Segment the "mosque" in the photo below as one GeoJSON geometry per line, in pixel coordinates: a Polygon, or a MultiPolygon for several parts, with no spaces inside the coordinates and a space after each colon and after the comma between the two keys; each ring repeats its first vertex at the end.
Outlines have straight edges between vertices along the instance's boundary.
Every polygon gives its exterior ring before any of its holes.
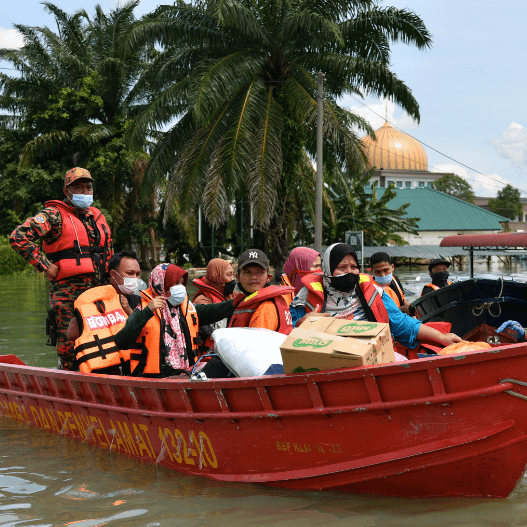
{"type": "Polygon", "coordinates": [[[377,194],[382,195],[391,184],[395,184],[396,196],[386,205],[393,210],[407,204],[406,213],[408,217],[418,218],[417,228],[418,234],[397,232],[409,245],[438,246],[444,237],[459,234],[491,233],[500,232],[510,220],[482,208],[433,189],[432,184],[446,173],[429,172],[426,152],[418,141],[407,134],[394,128],[386,121],[382,127],[375,131],[376,142],[369,136],[361,138],[370,166],[376,168],[369,183],[377,182],[377,194]]]}
{"type": "Polygon", "coordinates": [[[377,168],[370,182],[377,182],[377,187],[388,187],[393,182],[396,188],[432,188],[432,183],[446,173],[432,172],[428,171],[428,162],[426,153],[420,142],[407,134],[394,128],[386,121],[382,127],[375,131],[376,142],[369,135],[360,139],[365,147],[365,152],[371,167],[377,168]]]}

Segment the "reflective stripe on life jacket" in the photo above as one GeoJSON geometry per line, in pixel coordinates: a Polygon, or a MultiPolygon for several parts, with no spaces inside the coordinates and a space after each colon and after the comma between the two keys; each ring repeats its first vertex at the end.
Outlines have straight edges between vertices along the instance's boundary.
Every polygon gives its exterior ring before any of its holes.
{"type": "Polygon", "coordinates": [[[288,305],[284,297],[294,291],[294,287],[275,286],[263,287],[261,290],[247,296],[240,294],[234,299],[234,311],[230,319],[227,327],[249,327],[252,317],[261,304],[266,301],[272,301],[276,309],[278,321],[278,328],[267,328],[287,335],[293,330],[292,320],[288,305]]]}
{"type": "MultiPolygon", "coordinates": [[[[358,291],[360,291],[359,298],[363,309],[369,321],[374,322],[389,323],[388,314],[382,300],[382,295],[371,276],[364,274],[360,274],[358,291]]],[[[319,274],[311,274],[302,278],[302,282],[308,290],[306,309],[306,313],[314,310],[317,304],[320,305],[320,312],[325,311],[325,297],[323,285],[323,276],[319,274]]]]}
{"type": "MultiPolygon", "coordinates": [[[[424,290],[425,287],[433,288],[431,289],[435,290],[433,291],[438,290],[442,288],[432,283],[431,283],[424,285],[423,290],[424,290]]],[[[447,281],[447,285],[451,285],[452,283],[451,281],[447,281]]],[[[423,291],[421,292],[421,296],[423,296],[423,291]]],[[[444,285],[443,287],[445,287],[444,285]]]]}
{"type": "Polygon", "coordinates": [[[98,235],[95,245],[91,245],[87,230],[85,225],[74,212],[75,208],[68,206],[64,201],[54,200],[45,203],[46,207],[53,206],[57,208],[62,218],[62,231],[58,239],[50,244],[43,238],[43,247],[47,257],[60,268],[55,281],[62,280],[76,275],[94,273],[95,268],[99,268],[102,275],[106,270],[106,264],[110,235],[110,229],[103,214],[97,209],[93,207],[89,208],[94,215],[98,235]]]}
{"type": "Polygon", "coordinates": [[[74,305],[81,334],[75,341],[74,348],[78,365],[81,372],[86,373],[116,365],[124,366],[124,372],[129,374],[129,363],[131,350],[119,350],[115,344],[115,335],[124,327],[127,317],[121,305],[118,294],[111,285],[92,288],[84,292],[75,300],[74,305]]]}
{"type": "Polygon", "coordinates": [[[211,299],[213,303],[218,303],[222,302],[226,300],[223,294],[214,288],[208,285],[201,279],[196,278],[191,281],[199,290],[194,296],[192,300],[194,302],[197,297],[201,294],[205,295],[207,298],[211,299]]]}

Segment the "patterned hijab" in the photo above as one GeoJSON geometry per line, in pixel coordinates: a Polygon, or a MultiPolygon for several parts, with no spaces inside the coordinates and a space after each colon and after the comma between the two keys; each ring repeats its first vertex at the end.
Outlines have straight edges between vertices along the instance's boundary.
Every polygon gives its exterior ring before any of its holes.
{"type": "Polygon", "coordinates": [[[336,243],[327,248],[323,256],[321,266],[323,274],[323,282],[324,288],[327,294],[325,311],[339,318],[345,318],[359,320],[366,318],[358,297],[354,290],[348,293],[339,291],[332,287],[330,278],[332,277],[335,269],[346,255],[351,254],[357,263],[357,256],[355,250],[347,244],[341,243],[336,243]]]}
{"type": "Polygon", "coordinates": [[[320,254],[313,249],[306,247],[296,247],[290,253],[284,265],[284,272],[287,276],[292,286],[295,286],[295,295],[303,287],[301,281],[302,277],[305,272],[309,272],[313,263],[320,254]],[[303,271],[304,273],[298,272],[303,271]]]}
{"type": "MultiPolygon", "coordinates": [[[[165,321],[166,325],[163,337],[165,345],[165,360],[168,365],[176,369],[189,369],[189,364],[186,349],[185,338],[182,332],[179,321],[180,306],[174,306],[168,305],[160,311],[161,316],[165,321]]],[[[149,289],[153,296],[162,296],[182,277],[189,276],[186,271],[173,264],[164,263],[155,267],[150,276],[149,283],[149,289]]]]}

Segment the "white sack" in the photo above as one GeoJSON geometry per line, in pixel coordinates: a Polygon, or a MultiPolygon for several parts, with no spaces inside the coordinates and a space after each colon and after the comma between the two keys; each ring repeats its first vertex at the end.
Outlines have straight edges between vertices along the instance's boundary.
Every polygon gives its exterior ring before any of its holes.
{"type": "Polygon", "coordinates": [[[215,330],[212,334],[215,344],[215,351],[219,356],[224,364],[238,377],[248,377],[264,375],[271,366],[276,364],[283,365],[280,347],[286,338],[286,335],[273,331],[261,328],[224,328],[215,330]]]}

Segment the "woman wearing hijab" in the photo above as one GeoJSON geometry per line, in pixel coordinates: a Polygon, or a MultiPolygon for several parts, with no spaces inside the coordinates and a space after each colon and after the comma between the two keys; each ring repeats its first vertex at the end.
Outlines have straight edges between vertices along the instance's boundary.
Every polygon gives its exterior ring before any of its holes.
{"type": "MultiPolygon", "coordinates": [[[[216,304],[234,298],[233,292],[237,282],[234,278],[234,270],[232,266],[228,261],[221,259],[213,259],[208,263],[205,276],[201,279],[196,277],[192,282],[199,290],[192,300],[195,305],[201,304],[204,305],[216,304]]],[[[227,327],[228,318],[225,318],[213,324],[201,325],[199,329],[199,333],[203,343],[200,347],[200,351],[205,352],[213,348],[214,342],[211,337],[212,332],[216,329],[227,327]]]]}
{"type": "Polygon", "coordinates": [[[218,303],[233,298],[233,292],[237,282],[234,278],[234,270],[230,262],[222,259],[212,259],[207,266],[206,273],[203,279],[197,278],[191,281],[199,290],[193,299],[193,304],[205,304],[218,303]]]}
{"type": "Polygon", "coordinates": [[[232,299],[218,304],[202,305],[194,305],[189,300],[186,288],[189,273],[173,264],[160,264],[151,272],[148,289],[141,291],[142,303],[129,317],[125,326],[115,337],[116,346],[121,350],[133,349],[138,351],[136,360],[131,360],[132,376],[164,377],[186,370],[195,363],[200,342],[198,328],[200,323],[211,324],[231,315],[233,311],[232,299]],[[151,305],[154,300],[157,304],[151,305]]]}
{"type": "Polygon", "coordinates": [[[290,285],[295,287],[295,296],[303,286],[301,281],[302,277],[307,275],[314,271],[319,270],[321,262],[320,253],[308,247],[296,247],[290,253],[284,265],[284,275],[282,275],[282,281],[283,285],[290,285]]]}
{"type": "Polygon", "coordinates": [[[316,312],[339,318],[389,323],[393,338],[408,348],[415,348],[418,344],[418,340],[427,340],[437,342],[445,346],[462,341],[460,337],[452,333],[444,334],[424,325],[419,321],[401,312],[390,297],[377,286],[369,275],[360,274],[357,256],[353,248],[345,243],[336,243],[327,248],[322,259],[322,274],[310,274],[302,279],[303,287],[290,306],[293,324],[297,326],[303,322],[310,312],[316,312]]]}

